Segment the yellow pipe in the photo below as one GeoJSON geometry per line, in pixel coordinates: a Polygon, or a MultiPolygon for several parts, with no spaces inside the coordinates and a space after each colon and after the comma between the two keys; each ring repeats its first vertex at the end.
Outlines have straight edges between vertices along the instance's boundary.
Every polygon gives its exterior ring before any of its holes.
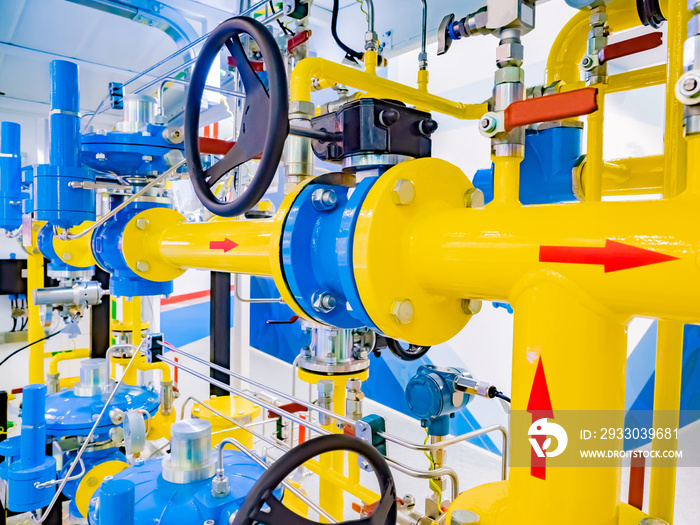
{"type": "Polygon", "coordinates": [[[524,158],[520,157],[504,157],[492,156],[492,160],[494,164],[494,203],[509,205],[515,205],[519,204],[519,186],[520,164],[524,158]]]}
{"type": "Polygon", "coordinates": [[[141,297],[134,297],[129,300],[125,300],[124,304],[129,303],[131,307],[131,322],[132,344],[136,346],[140,345],[142,339],[141,326],[142,322],[141,315],[141,297]]]}
{"type": "MultiPolygon", "coordinates": [[[[659,194],[663,193],[664,175],[664,155],[618,159],[605,162],[603,166],[602,181],[602,196],[622,196],[659,194]]],[[[585,175],[588,168],[587,164],[584,160],[576,169],[574,176],[578,194],[585,201],[586,186],[584,185],[585,175]]]]}
{"type": "Polygon", "coordinates": [[[144,361],[136,364],[136,369],[143,371],[147,371],[160,370],[162,374],[162,381],[168,382],[171,381],[171,373],[170,366],[165,363],[161,362],[153,363],[149,363],[144,361]]]}
{"type": "MultiPolygon", "coordinates": [[[[44,226],[44,222],[32,221],[32,246],[29,250],[27,262],[28,339],[29,343],[40,340],[46,336],[42,323],[39,306],[34,304],[33,293],[35,289],[44,287],[44,257],[36,247],[38,231],[44,226]]],[[[44,353],[45,343],[41,341],[29,347],[29,384],[35,384],[44,383],[44,353]]]]}
{"type": "Polygon", "coordinates": [[[378,98],[387,98],[401,101],[428,110],[452,116],[461,119],[473,120],[480,119],[488,110],[488,104],[466,104],[449,100],[406,85],[377,76],[371,65],[373,61],[367,60],[368,67],[365,72],[324,59],[316,57],[308,57],[299,62],[294,69],[290,80],[291,100],[296,101],[310,101],[312,86],[312,79],[322,80],[321,87],[333,85],[338,83],[367,92],[367,96],[378,98]]]}
{"type": "MultiPolygon", "coordinates": [[[[666,65],[662,64],[612,75],[609,75],[606,90],[606,94],[622,92],[648,87],[665,84],[666,82],[666,65]]],[[[580,89],[586,87],[586,83],[583,81],[566,83],[560,87],[559,92],[565,92],[580,89]]]]}
{"type": "MultiPolygon", "coordinates": [[[[580,10],[562,29],[552,45],[547,63],[547,85],[560,80],[565,84],[576,83],[580,82],[580,61],[586,53],[587,39],[589,28],[589,10],[580,10]]],[[[613,32],[619,32],[641,25],[636,8],[636,0],[618,0],[607,6],[608,24],[613,32]]],[[[665,13],[668,0],[661,0],[661,10],[665,13]]]]}
{"type": "Polygon", "coordinates": [[[584,176],[583,185],[586,189],[585,194],[585,199],[589,202],[600,201],[602,197],[602,176],[604,163],[603,158],[604,114],[604,108],[605,90],[603,85],[598,85],[598,110],[587,116],[587,146],[586,161],[587,167],[583,175],[584,176]]]}
{"type": "Polygon", "coordinates": [[[68,360],[89,358],[91,354],[89,349],[85,348],[86,349],[78,349],[59,353],[51,357],[49,364],[49,374],[59,374],[58,365],[60,362],[68,360]]]}
{"type": "Polygon", "coordinates": [[[687,136],[687,144],[688,148],[687,153],[687,179],[685,191],[682,196],[697,199],[700,194],[700,134],[692,134],[687,136]]]}
{"type": "Polygon", "coordinates": [[[198,223],[189,223],[177,211],[160,208],[143,211],[126,226],[124,234],[123,251],[127,264],[139,275],[152,281],[167,281],[179,276],[189,267],[236,273],[244,273],[267,276],[272,276],[271,250],[278,254],[279,245],[271,246],[271,233],[275,220],[227,220],[198,223]]]}
{"type": "MultiPolygon", "coordinates": [[[[658,326],[656,364],[654,388],[654,403],[653,428],[663,428],[678,429],[681,392],[684,324],[678,321],[659,320],[658,326]]],[[[651,458],[649,497],[649,516],[662,519],[670,525],[673,525],[676,478],[676,459],[664,458],[651,458]]],[[[652,443],[652,451],[670,450],[678,450],[678,437],[676,431],[658,438],[655,433],[652,443]]]]}
{"type": "MultiPolygon", "coordinates": [[[[436,301],[439,297],[508,300],[517,282],[524,276],[541,269],[564,275],[610,309],[628,316],[640,315],[696,322],[700,319],[700,280],[696,256],[700,251],[700,233],[694,225],[700,220],[700,207],[695,199],[678,198],[671,200],[590,203],[497,208],[434,210],[412,223],[405,236],[411,239],[411,246],[404,254],[408,267],[420,286],[436,301]],[[540,246],[566,246],[586,249],[578,257],[600,256],[600,251],[611,241],[660,253],[678,259],[605,273],[602,260],[587,263],[540,262],[540,246]]],[[[626,261],[610,253],[610,263],[626,261]]],[[[417,194],[423,189],[414,179],[417,194]]],[[[370,316],[380,315],[368,310],[370,316]]]]}

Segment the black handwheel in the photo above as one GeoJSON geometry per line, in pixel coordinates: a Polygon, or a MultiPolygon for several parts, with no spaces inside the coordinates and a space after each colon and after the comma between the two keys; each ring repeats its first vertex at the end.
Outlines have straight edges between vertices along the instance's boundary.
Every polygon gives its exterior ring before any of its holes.
{"type": "Polygon", "coordinates": [[[197,58],[187,93],[185,119],[185,150],[188,169],[196,194],[205,207],[216,215],[228,217],[240,215],[252,208],[264,195],[275,176],[289,130],[288,110],[289,98],[284,60],[271,33],[259,22],[247,17],[234,17],[223,22],[210,33],[197,58]],[[229,50],[239,74],[246,93],[245,105],[238,139],[235,144],[221,160],[205,171],[202,164],[199,143],[200,111],[201,100],[205,89],[207,76],[223,45],[229,50]],[[256,157],[262,157],[255,175],[245,192],[232,202],[222,202],[214,194],[211,189],[224,175],[234,168],[256,157]],[[239,38],[240,33],[246,33],[256,41],[261,51],[268,77],[268,90],[250,64],[239,38]]]}
{"type": "Polygon", "coordinates": [[[381,497],[372,515],[361,519],[342,522],[340,525],[395,525],[397,518],[397,505],[395,485],[391,472],[385,459],[373,446],[358,438],[340,434],[323,436],[312,439],[292,449],[271,465],[263,474],[251,490],[236,515],[231,525],[251,525],[258,523],[265,525],[318,525],[318,523],[300,516],[287,508],[274,496],[273,492],[286,477],[307,461],[321,454],[336,451],[349,451],[357,453],[364,457],[372,468],[379,482],[381,497]]]}
{"type": "Polygon", "coordinates": [[[399,341],[390,338],[386,338],[387,346],[393,354],[403,360],[410,361],[418,359],[424,355],[430,350],[431,346],[424,346],[409,344],[407,348],[404,348],[399,341]]]}

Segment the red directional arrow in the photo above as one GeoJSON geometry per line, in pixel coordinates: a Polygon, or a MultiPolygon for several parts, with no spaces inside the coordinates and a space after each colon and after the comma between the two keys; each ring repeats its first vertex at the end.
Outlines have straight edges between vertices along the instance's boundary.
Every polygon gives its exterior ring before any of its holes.
{"type": "Polygon", "coordinates": [[[556,246],[540,246],[539,261],[544,262],[577,264],[600,265],[604,266],[605,273],[656,264],[678,259],[679,258],[658,252],[613,241],[607,239],[604,247],[578,247],[556,246]]]}
{"type": "Polygon", "coordinates": [[[225,253],[238,246],[238,244],[227,238],[222,241],[210,241],[209,246],[210,250],[221,250],[225,253]]]}
{"type": "MultiPolygon", "coordinates": [[[[528,402],[527,411],[533,414],[533,423],[542,418],[554,418],[553,409],[548,389],[542,358],[539,357],[537,367],[530,395],[528,402]]],[[[546,457],[539,457],[533,449],[531,452],[531,475],[542,480],[546,479],[546,457]]],[[[546,436],[534,436],[534,438],[539,444],[542,449],[546,436]]]]}

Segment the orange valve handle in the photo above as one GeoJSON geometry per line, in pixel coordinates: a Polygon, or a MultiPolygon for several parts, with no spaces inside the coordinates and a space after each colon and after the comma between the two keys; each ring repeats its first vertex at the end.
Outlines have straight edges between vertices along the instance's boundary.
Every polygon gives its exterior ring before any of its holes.
{"type": "Polygon", "coordinates": [[[663,44],[662,38],[663,34],[660,32],[654,32],[648,34],[611,44],[599,51],[598,56],[599,63],[603,64],[609,61],[656,48],[663,44]]]}
{"type": "Polygon", "coordinates": [[[543,122],[555,121],[589,114],[594,112],[598,109],[597,98],[598,88],[589,87],[568,92],[544,96],[511,103],[504,111],[504,126],[506,131],[522,126],[543,122]]]}

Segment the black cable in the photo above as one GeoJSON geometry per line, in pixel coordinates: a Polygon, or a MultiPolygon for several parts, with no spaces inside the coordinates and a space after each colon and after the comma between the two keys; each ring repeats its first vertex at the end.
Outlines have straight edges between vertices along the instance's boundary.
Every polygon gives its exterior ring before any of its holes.
{"type": "Polygon", "coordinates": [[[495,397],[497,397],[506,401],[509,403],[511,403],[511,398],[505,395],[501,392],[500,391],[495,394],[495,397]]]}
{"type": "Polygon", "coordinates": [[[1,366],[12,357],[18,353],[38,343],[49,339],[58,334],[62,332],[63,329],[60,330],[35,341],[24,346],[12,352],[8,355],[0,362],[0,366],[1,366]]]}
{"type": "MultiPolygon", "coordinates": [[[[294,33],[288,28],[278,19],[277,18],[277,22],[280,27],[285,34],[290,36],[294,36],[294,33]]],[[[274,7],[272,0],[270,0],[269,3],[272,14],[275,14],[274,7]]]]}
{"type": "Polygon", "coordinates": [[[344,44],[340,39],[337,32],[337,27],[339,8],[339,0],[333,0],[333,5],[331,23],[331,31],[333,38],[338,46],[346,53],[346,58],[351,61],[356,62],[363,59],[363,54],[356,51],[344,44]]]}

